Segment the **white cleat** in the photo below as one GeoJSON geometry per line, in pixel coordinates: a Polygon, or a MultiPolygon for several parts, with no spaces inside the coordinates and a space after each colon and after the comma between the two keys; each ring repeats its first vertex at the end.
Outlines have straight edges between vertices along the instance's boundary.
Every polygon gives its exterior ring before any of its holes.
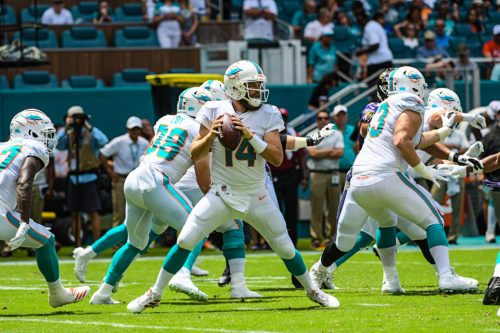
{"type": "Polygon", "coordinates": [[[334,308],[340,306],[339,302],[335,297],[324,292],[319,289],[317,290],[313,290],[310,292],[306,292],[306,294],[310,300],[319,304],[322,306],[327,307],[332,307],[334,308]]]}
{"type": "Polygon", "coordinates": [[[231,285],[231,294],[230,298],[235,299],[245,299],[256,298],[260,298],[264,297],[260,294],[256,292],[249,290],[247,286],[245,285],[237,287],[233,287],[233,285],[231,285]]]}
{"type": "Polygon", "coordinates": [[[479,290],[477,285],[478,283],[475,279],[465,278],[460,276],[454,272],[453,268],[450,268],[450,270],[444,273],[439,275],[439,290],[444,292],[467,291],[475,291],[479,290]]]}
{"type": "Polygon", "coordinates": [[[337,287],[336,287],[334,283],[334,278],[333,273],[335,270],[335,265],[332,264],[332,265],[328,267],[327,272],[323,285],[323,289],[332,289],[330,290],[341,289],[337,287]]]}
{"type": "MultiPolygon", "coordinates": [[[[113,287],[112,292],[112,293],[116,293],[118,291],[120,282],[123,277],[122,275],[122,278],[119,279],[113,287]]],[[[102,283],[105,283],[105,276],[102,281],[102,283]]]]}
{"type": "Polygon", "coordinates": [[[327,273],[327,271],[320,271],[319,267],[320,263],[318,260],[311,268],[309,274],[313,283],[317,288],[318,289],[320,289],[326,279],[327,273]]]}
{"type": "Polygon", "coordinates": [[[382,293],[395,294],[400,294],[405,293],[405,292],[400,283],[399,277],[397,274],[392,278],[387,277],[385,273],[383,279],[383,283],[381,291],[382,293]]]}
{"type": "Polygon", "coordinates": [[[64,292],[56,293],[53,294],[49,292],[49,305],[53,307],[59,307],[68,304],[72,303],[76,303],[82,300],[90,295],[90,289],[87,285],[82,287],[72,288],[63,288],[64,292]]]}
{"type": "Polygon", "coordinates": [[[119,304],[120,302],[113,299],[109,296],[105,296],[100,294],[96,292],[97,293],[94,293],[89,303],[89,304],[96,305],[110,305],[119,304]]]}
{"type": "Polygon", "coordinates": [[[497,316],[500,317],[500,307],[497,312],[497,316]]]}
{"type": "Polygon", "coordinates": [[[192,299],[200,301],[205,301],[208,299],[208,295],[203,292],[196,287],[192,281],[189,275],[182,274],[178,273],[173,276],[168,285],[170,289],[174,291],[183,293],[187,295],[192,299]]]}
{"type": "Polygon", "coordinates": [[[85,250],[81,247],[79,247],[74,249],[73,254],[73,258],[75,258],[75,269],[74,267],[75,274],[79,281],[83,283],[86,279],[86,272],[88,264],[91,258],[87,256],[86,257],[83,253],[85,250]]]}
{"type": "Polygon", "coordinates": [[[191,275],[196,276],[208,276],[209,274],[209,272],[200,268],[195,265],[193,265],[191,269],[191,275]]]}
{"type": "Polygon", "coordinates": [[[158,307],[160,303],[161,299],[161,295],[153,293],[152,289],[149,289],[146,293],[132,301],[127,305],[127,310],[130,312],[139,314],[148,308],[158,307]]]}

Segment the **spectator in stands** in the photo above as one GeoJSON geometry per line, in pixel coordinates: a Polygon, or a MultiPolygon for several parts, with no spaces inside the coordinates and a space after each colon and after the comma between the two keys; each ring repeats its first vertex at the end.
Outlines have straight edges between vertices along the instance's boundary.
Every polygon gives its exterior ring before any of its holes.
{"type": "Polygon", "coordinates": [[[92,21],[94,24],[109,23],[115,21],[114,16],[113,18],[111,14],[109,11],[108,2],[105,0],[100,0],[96,11],[93,15],[92,21]]]}
{"type": "Polygon", "coordinates": [[[410,48],[413,49],[417,48],[419,45],[419,41],[415,25],[411,24],[409,24],[405,27],[404,31],[404,35],[401,37],[405,45],[410,48]]]}
{"type": "Polygon", "coordinates": [[[243,5],[243,9],[245,16],[245,25],[244,36],[245,40],[261,40],[270,41],[274,40],[273,23],[278,14],[277,6],[275,0],[244,0],[243,5]]]}
{"type": "Polygon", "coordinates": [[[179,5],[171,0],[163,0],[163,2],[157,4],[153,21],[154,23],[158,23],[157,32],[158,40],[161,48],[176,48],[179,46],[181,38],[181,30],[180,25],[182,22],[182,17],[180,14],[181,10],[179,5]]]}
{"type": "Polygon", "coordinates": [[[455,70],[456,68],[455,76],[455,80],[463,80],[466,76],[470,83],[472,79],[472,73],[470,70],[478,68],[478,65],[475,63],[470,61],[469,56],[469,49],[466,43],[462,43],[457,46],[456,53],[458,57],[458,61],[455,64],[455,70]]]}
{"type": "MultiPolygon", "coordinates": [[[[385,68],[392,67],[393,54],[389,48],[387,35],[383,27],[384,23],[384,15],[380,12],[374,13],[373,20],[369,20],[368,15],[361,15],[356,18],[359,26],[363,28],[362,48],[355,51],[355,55],[358,56],[366,55],[367,73],[367,77],[385,68]]],[[[368,86],[374,85],[378,79],[376,75],[369,83],[368,81],[368,86]]]]}
{"type": "Polygon", "coordinates": [[[417,31],[417,33],[423,31],[424,27],[424,24],[422,18],[421,10],[420,8],[415,6],[411,6],[406,17],[403,21],[398,24],[397,23],[394,27],[394,31],[397,37],[398,36],[403,36],[402,30],[407,26],[407,25],[412,24],[416,27],[417,31]]]}
{"type": "Polygon", "coordinates": [[[181,14],[182,18],[181,31],[182,43],[187,46],[196,44],[196,32],[199,25],[199,16],[197,12],[193,10],[193,8],[189,0],[180,0],[181,14]]]}
{"type": "MultiPolygon", "coordinates": [[[[190,5],[193,7],[193,11],[198,15],[200,21],[201,20],[209,20],[212,13],[210,5],[210,0],[189,0],[190,5]]],[[[223,5],[225,11],[226,8],[226,1],[223,1],[223,5]]]]}
{"type": "Polygon", "coordinates": [[[63,0],[53,0],[53,6],[45,11],[42,16],[41,21],[43,24],[50,25],[59,25],[72,24],[74,23],[72,15],[70,11],[64,8],[63,0]]]}
{"type": "Polygon", "coordinates": [[[384,15],[385,22],[390,26],[394,26],[399,20],[399,14],[397,10],[392,7],[389,1],[390,0],[379,0],[380,10],[384,15]]]}
{"type": "Polygon", "coordinates": [[[500,63],[498,63],[493,67],[493,71],[492,69],[490,80],[495,81],[500,81],[500,63]]]}
{"type": "Polygon", "coordinates": [[[443,19],[439,18],[434,21],[434,26],[433,24],[436,42],[436,45],[440,46],[444,48],[449,46],[450,37],[449,35],[445,33],[445,22],[443,19]]]}
{"type": "Polygon", "coordinates": [[[358,0],[356,0],[352,3],[351,8],[351,12],[355,18],[360,15],[367,15],[367,13],[364,6],[362,2],[358,0]]]}
{"type": "Polygon", "coordinates": [[[154,135],[153,128],[149,120],[145,118],[143,118],[142,120],[141,118],[142,127],[142,131],[141,136],[147,140],[148,142],[152,139],[154,135]]]}
{"type": "MultiPolygon", "coordinates": [[[[336,130],[334,134],[324,139],[321,143],[314,147],[307,148],[307,152],[311,158],[307,161],[307,165],[310,171],[311,213],[310,225],[311,241],[311,248],[319,248],[323,239],[323,214],[325,203],[326,202],[325,226],[324,231],[327,243],[332,240],[336,232],[336,215],[339,203],[339,179],[338,175],[339,159],[344,155],[344,147],[342,134],[336,130]]],[[[320,111],[317,115],[316,121],[317,127],[311,134],[318,131],[331,122],[331,119],[327,111],[320,111]]]]}
{"type": "Polygon", "coordinates": [[[355,129],[355,127],[347,123],[348,119],[348,110],[346,106],[342,105],[336,105],[332,113],[334,122],[337,128],[342,134],[344,145],[344,152],[343,156],[339,160],[339,184],[339,190],[341,194],[343,192],[347,173],[352,166],[356,157],[353,147],[354,146],[354,142],[351,138],[355,129]]]}
{"type": "MultiPolygon", "coordinates": [[[[454,30],[455,26],[455,20],[458,20],[458,17],[453,16],[451,12],[448,0],[440,0],[437,9],[437,18],[428,20],[429,26],[433,26],[436,32],[436,24],[438,20],[442,20],[444,25],[443,34],[448,35],[448,36],[452,34],[454,30]]],[[[457,13],[458,16],[458,10],[457,13]]]]}
{"type": "Polygon", "coordinates": [[[154,16],[156,3],[154,2],[157,0],[141,0],[143,17],[144,22],[152,22],[154,16]]]}
{"type": "Polygon", "coordinates": [[[472,8],[471,7],[467,13],[466,22],[466,23],[470,24],[472,32],[474,32],[478,33],[485,30],[485,28],[482,24],[479,19],[478,11],[472,8]]]}
{"type": "Polygon", "coordinates": [[[304,40],[314,43],[318,41],[322,34],[325,29],[331,29],[333,32],[334,25],[332,22],[332,16],[327,8],[320,8],[318,14],[318,19],[308,23],[305,27],[304,34],[304,40]]]}
{"type": "Polygon", "coordinates": [[[124,186],[125,180],[129,173],[139,165],[139,160],[146,150],[148,146],[149,142],[140,136],[142,129],[142,123],[140,118],[133,116],[127,119],[126,128],[126,134],[116,137],[104,146],[100,151],[100,155],[102,163],[111,180],[113,208],[113,228],[124,222],[125,216],[125,205],[126,203],[124,191],[124,186]]]}
{"type": "Polygon", "coordinates": [[[292,19],[292,24],[295,31],[295,35],[299,38],[302,39],[305,27],[308,23],[313,21],[317,19],[316,6],[316,0],[305,0],[303,4],[303,8],[295,13],[292,19]]]}
{"type": "MultiPolygon", "coordinates": [[[[308,172],[306,162],[306,154],[304,149],[300,149],[295,151],[283,150],[283,160],[280,166],[276,166],[270,165],[272,174],[272,178],[279,205],[285,218],[287,229],[290,237],[295,246],[297,245],[298,213],[298,188],[299,182],[302,188],[302,191],[306,191],[308,186],[308,172]]],[[[279,110],[282,116],[286,128],[280,133],[294,136],[300,136],[292,127],[288,125],[288,111],[281,107],[279,110]]]]}
{"type": "Polygon", "coordinates": [[[475,10],[479,20],[482,21],[486,20],[485,19],[484,10],[485,12],[484,1],[482,0],[473,0],[473,1],[470,8],[475,10]]]}
{"type": "Polygon", "coordinates": [[[337,86],[339,81],[339,76],[334,72],[332,72],[327,74],[323,77],[315,88],[314,88],[308,104],[308,109],[311,111],[315,111],[328,102],[329,94],[329,90],[337,86]]]}
{"type": "Polygon", "coordinates": [[[428,3],[423,1],[424,0],[413,0],[411,3],[411,7],[417,7],[420,11],[422,21],[424,25],[428,25],[428,17],[430,13],[432,13],[433,4],[429,2],[429,5],[428,3]]]}
{"type": "Polygon", "coordinates": [[[65,128],[60,130],[57,134],[58,144],[56,149],[63,150],[68,150],[69,177],[67,194],[67,206],[72,218],[72,229],[74,233],[76,246],[79,247],[82,245],[79,232],[81,225],[76,221],[80,221],[80,212],[87,212],[90,216],[93,239],[96,240],[100,238],[101,227],[100,218],[98,212],[101,208],[101,204],[98,192],[97,181],[98,177],[97,173],[101,163],[99,157],[99,149],[107,143],[108,139],[105,134],[88,122],[89,116],[84,113],[83,109],[79,106],[74,106],[68,109],[65,128]]]}
{"type": "Polygon", "coordinates": [[[320,39],[310,48],[308,56],[307,79],[307,83],[319,82],[324,75],[330,72],[338,70],[336,50],[332,43],[333,31],[331,28],[323,28],[323,30],[320,39]]]}
{"type": "Polygon", "coordinates": [[[360,36],[361,34],[361,30],[355,25],[353,25],[349,18],[349,16],[344,12],[337,12],[336,19],[336,23],[341,26],[346,26],[349,30],[350,33],[354,36],[360,36]]]}
{"type": "Polygon", "coordinates": [[[498,24],[494,26],[493,31],[493,39],[487,42],[483,45],[483,53],[484,57],[491,58],[500,58],[500,24],[498,24]]]}
{"type": "Polygon", "coordinates": [[[441,46],[436,45],[436,40],[434,32],[429,30],[424,33],[424,45],[418,48],[417,53],[417,58],[424,60],[434,57],[439,56],[443,58],[449,58],[449,55],[445,49],[441,46]]]}

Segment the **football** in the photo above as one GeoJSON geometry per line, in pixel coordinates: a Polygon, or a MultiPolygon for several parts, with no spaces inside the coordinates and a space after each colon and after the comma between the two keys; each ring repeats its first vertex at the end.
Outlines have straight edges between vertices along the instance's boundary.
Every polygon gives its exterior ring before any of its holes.
{"type": "Polygon", "coordinates": [[[237,130],[232,120],[232,116],[227,113],[222,116],[222,125],[220,128],[219,140],[222,145],[227,148],[231,150],[235,150],[238,146],[240,142],[242,135],[241,131],[237,130]]]}

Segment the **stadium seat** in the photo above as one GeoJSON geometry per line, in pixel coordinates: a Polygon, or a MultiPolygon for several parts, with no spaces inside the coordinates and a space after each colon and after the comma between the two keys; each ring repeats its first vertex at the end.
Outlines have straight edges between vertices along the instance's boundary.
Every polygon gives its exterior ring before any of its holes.
{"type": "MultiPolygon", "coordinates": [[[[49,30],[45,29],[39,29],[38,34],[38,47],[42,49],[47,48],[58,48],[59,46],[56,35],[53,30],[49,30]]],[[[24,29],[22,38],[24,46],[36,46],[36,32],[34,28],[30,28],[28,29],[24,29]]],[[[20,33],[18,30],[13,36],[13,40],[20,39],[20,33]]]]}
{"type": "Polygon", "coordinates": [[[194,69],[190,68],[172,68],[168,70],[168,73],[173,74],[191,74],[196,73],[194,69]]]}
{"type": "Polygon", "coordinates": [[[280,4],[278,12],[278,17],[288,23],[291,23],[293,17],[296,12],[300,10],[302,6],[302,2],[301,1],[293,0],[283,0],[279,2],[280,4]]]}
{"type": "Polygon", "coordinates": [[[73,18],[75,22],[79,21],[84,22],[92,22],[92,18],[94,13],[96,12],[98,7],[98,3],[93,1],[83,1],[76,5],[75,5],[71,7],[71,11],[73,18]]]}
{"type": "Polygon", "coordinates": [[[458,36],[456,37],[450,38],[449,49],[447,49],[447,50],[451,51],[450,56],[452,56],[452,57],[456,55],[456,50],[458,45],[462,43],[466,43],[471,49],[470,43],[468,43],[466,38],[464,37],[458,36]]]}
{"type": "Polygon", "coordinates": [[[9,89],[10,89],[10,87],[6,76],[4,75],[0,75],[0,90],[9,89]]]}
{"type": "Polygon", "coordinates": [[[61,86],[62,84],[62,88],[98,88],[105,87],[104,83],[101,79],[97,79],[93,76],[85,75],[80,75],[76,76],[72,76],[67,80],[63,80],[61,86]]]}
{"type": "Polygon", "coordinates": [[[117,21],[122,22],[143,22],[142,11],[142,6],[139,4],[134,4],[130,3],[132,4],[125,4],[121,7],[116,8],[116,17],[117,21]]]}
{"type": "Polygon", "coordinates": [[[145,68],[132,68],[128,69],[124,69],[122,72],[114,73],[112,81],[112,86],[149,86],[149,84],[146,80],[145,76],[151,73],[145,68]]]}
{"type": "Polygon", "coordinates": [[[62,36],[62,48],[94,48],[107,47],[106,39],[103,32],[99,30],[94,27],[74,27],[70,29],[63,31],[62,36]]]}
{"type": "Polygon", "coordinates": [[[497,12],[492,11],[488,14],[490,15],[490,20],[491,24],[496,25],[496,24],[500,24],[500,12],[496,11],[497,12]]]}
{"type": "Polygon", "coordinates": [[[412,58],[415,56],[413,50],[404,44],[403,40],[399,38],[389,38],[389,47],[391,50],[393,54],[394,58],[399,59],[412,58]]]}
{"type": "Polygon", "coordinates": [[[0,24],[3,25],[13,25],[17,24],[17,21],[16,16],[12,7],[10,6],[0,6],[0,24]]]}
{"type": "Polygon", "coordinates": [[[47,71],[26,71],[26,72],[16,75],[13,80],[13,89],[34,89],[57,88],[59,87],[59,83],[55,75],[51,74],[47,71]]]}
{"type": "Polygon", "coordinates": [[[121,30],[116,30],[114,37],[114,45],[117,47],[158,47],[159,45],[156,34],[156,32],[144,26],[138,26],[134,27],[125,27],[121,30]]]}
{"type": "Polygon", "coordinates": [[[35,7],[32,5],[29,7],[21,10],[20,16],[21,22],[31,22],[40,21],[41,17],[45,11],[51,7],[50,5],[38,5],[37,8],[37,16],[35,20],[35,7]]]}
{"type": "Polygon", "coordinates": [[[354,36],[350,33],[348,27],[337,25],[339,26],[335,26],[332,40],[333,44],[337,49],[339,51],[350,55],[355,48],[356,48],[354,36]]]}

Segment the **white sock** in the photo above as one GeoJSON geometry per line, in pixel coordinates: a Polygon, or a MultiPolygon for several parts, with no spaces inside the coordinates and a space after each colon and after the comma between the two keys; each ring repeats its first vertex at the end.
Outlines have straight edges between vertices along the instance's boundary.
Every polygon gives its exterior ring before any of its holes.
{"type": "Polygon", "coordinates": [[[104,282],[96,293],[99,294],[103,296],[108,296],[110,297],[112,293],[113,287],[112,285],[105,283],[104,282]]]}
{"type": "Polygon", "coordinates": [[[402,246],[401,245],[401,244],[398,238],[396,236],[396,247],[402,246]]]}
{"type": "Polygon", "coordinates": [[[191,272],[190,271],[188,268],[184,267],[182,267],[177,273],[176,275],[182,275],[190,277],[191,272]]]}
{"type": "Polygon", "coordinates": [[[297,278],[304,288],[306,292],[310,293],[313,289],[314,290],[320,289],[320,286],[316,287],[312,282],[312,281],[308,272],[307,271],[301,275],[295,276],[297,278]]]}
{"type": "Polygon", "coordinates": [[[163,291],[173,276],[175,274],[172,274],[161,268],[160,272],[157,278],[157,280],[152,290],[155,294],[162,295],[163,291]]]}
{"type": "Polygon", "coordinates": [[[328,268],[328,267],[323,265],[321,261],[321,259],[317,262],[319,263],[318,268],[319,271],[323,272],[327,272],[328,268]]]}
{"type": "Polygon", "coordinates": [[[229,268],[232,276],[236,274],[244,274],[245,266],[245,259],[243,258],[234,258],[236,259],[232,259],[228,260],[229,268]]]}
{"type": "Polygon", "coordinates": [[[233,274],[232,270],[231,273],[231,287],[240,287],[245,286],[246,288],[246,283],[245,281],[244,274],[240,273],[233,274]]]}
{"type": "Polygon", "coordinates": [[[330,274],[332,274],[337,268],[337,267],[336,263],[333,263],[332,265],[327,268],[327,272],[330,274]]]}
{"type": "Polygon", "coordinates": [[[383,266],[384,272],[388,277],[392,277],[397,274],[397,271],[395,266],[396,246],[391,246],[393,247],[385,248],[378,248],[379,255],[383,266]]]}
{"type": "Polygon", "coordinates": [[[58,293],[62,291],[64,291],[64,287],[62,285],[60,277],[58,280],[51,282],[47,282],[47,285],[49,289],[49,293],[58,293]]]}
{"type": "Polygon", "coordinates": [[[487,222],[488,220],[487,227],[487,231],[486,231],[488,234],[495,235],[495,231],[496,225],[497,224],[496,217],[494,209],[494,207],[490,206],[488,206],[488,217],[487,222]]]}
{"type": "Polygon", "coordinates": [[[93,251],[92,247],[90,246],[88,246],[88,247],[84,249],[83,254],[83,255],[88,257],[93,258],[98,255],[97,254],[97,253],[93,251]]]}
{"type": "Polygon", "coordinates": [[[430,247],[430,251],[436,263],[436,269],[439,275],[440,274],[444,273],[450,270],[449,251],[447,246],[439,245],[431,248],[430,247]]]}
{"type": "Polygon", "coordinates": [[[497,264],[495,267],[494,273],[493,276],[496,277],[500,277],[500,264],[497,264]]]}

